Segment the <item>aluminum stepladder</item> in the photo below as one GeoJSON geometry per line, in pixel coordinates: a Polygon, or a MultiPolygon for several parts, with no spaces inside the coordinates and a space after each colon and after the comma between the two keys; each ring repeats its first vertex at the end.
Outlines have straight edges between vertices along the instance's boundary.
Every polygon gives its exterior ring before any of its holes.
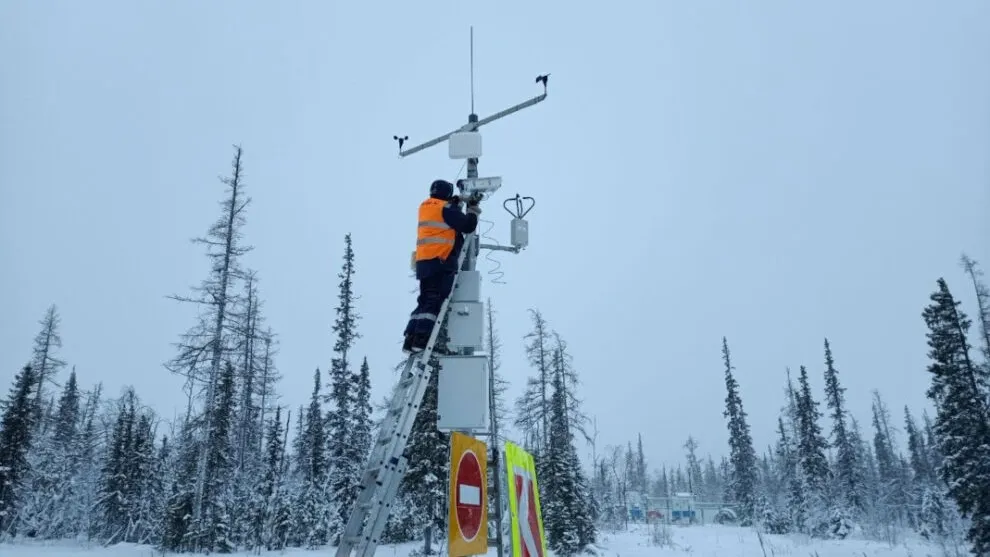
{"type": "Polygon", "coordinates": [[[428,364],[455,291],[465,257],[469,250],[478,249],[474,244],[475,233],[465,234],[453,286],[442,304],[427,344],[423,351],[409,355],[399,380],[393,389],[392,397],[372,449],[372,454],[360,480],[360,491],[355,501],[336,552],[336,557],[350,557],[356,548],[356,557],[370,557],[374,555],[391,512],[392,504],[404,476],[408,463],[403,455],[424,394],[432,375],[432,368],[428,364]]]}

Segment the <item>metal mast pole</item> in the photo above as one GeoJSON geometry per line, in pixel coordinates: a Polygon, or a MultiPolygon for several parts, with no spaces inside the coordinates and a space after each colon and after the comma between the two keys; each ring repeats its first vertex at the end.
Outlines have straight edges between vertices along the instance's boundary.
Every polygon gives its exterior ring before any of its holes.
{"type": "MultiPolygon", "coordinates": [[[[477,132],[480,127],[543,101],[547,96],[547,83],[549,74],[537,76],[535,82],[544,86],[543,93],[528,100],[481,119],[475,111],[473,25],[470,31],[470,84],[471,110],[466,124],[453,131],[406,150],[401,149],[409,136],[393,136],[399,143],[399,156],[403,158],[448,140],[455,134],[467,132],[477,132]]],[[[495,541],[499,557],[504,557],[505,551],[502,527],[504,516],[501,493],[503,480],[500,468],[500,451],[497,446],[498,434],[495,417],[494,366],[490,365],[489,376],[489,396],[490,430],[488,434],[492,446],[493,462],[492,470],[495,485],[496,531],[495,541]]],[[[491,194],[501,186],[501,178],[479,178],[477,156],[469,156],[466,161],[466,176],[463,187],[458,181],[458,186],[462,188],[461,194],[465,196],[471,193],[491,194]]],[[[472,234],[462,248],[464,256],[460,270],[465,271],[475,271],[480,248],[518,252],[521,246],[513,247],[481,244],[477,234],[472,234]]],[[[523,212],[520,205],[520,210],[516,213],[509,212],[520,220],[528,210],[523,212]]],[[[466,355],[473,354],[474,350],[469,347],[462,352],[466,355]]],[[[489,353],[489,362],[492,362],[493,355],[489,353]]],[[[519,196],[515,197],[518,205],[519,196]]]]}

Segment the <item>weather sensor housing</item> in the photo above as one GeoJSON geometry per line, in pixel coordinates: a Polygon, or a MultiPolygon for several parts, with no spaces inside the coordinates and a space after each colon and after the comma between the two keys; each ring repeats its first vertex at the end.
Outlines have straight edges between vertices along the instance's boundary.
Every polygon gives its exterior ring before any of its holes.
{"type": "Polygon", "coordinates": [[[475,131],[468,131],[464,132],[456,132],[451,134],[448,139],[449,153],[449,158],[454,159],[478,159],[482,154],[482,139],[481,134],[475,131]]]}
{"type": "Polygon", "coordinates": [[[489,194],[498,190],[501,186],[501,177],[486,177],[484,178],[471,178],[461,179],[457,181],[457,185],[461,192],[461,195],[466,197],[472,194],[489,194]]]}
{"type": "Polygon", "coordinates": [[[512,246],[517,248],[522,249],[528,246],[529,231],[528,230],[528,221],[522,218],[513,218],[510,227],[510,242],[512,246]]]}

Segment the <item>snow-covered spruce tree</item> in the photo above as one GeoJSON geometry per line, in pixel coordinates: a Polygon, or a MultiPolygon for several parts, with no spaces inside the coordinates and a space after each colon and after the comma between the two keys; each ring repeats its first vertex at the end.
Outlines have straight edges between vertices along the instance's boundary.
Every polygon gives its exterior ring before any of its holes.
{"type": "Polygon", "coordinates": [[[635,488],[639,492],[644,494],[648,492],[648,478],[647,465],[644,452],[641,432],[637,434],[637,446],[635,460],[635,471],[636,475],[635,488]]]}
{"type": "Polygon", "coordinates": [[[930,542],[941,547],[943,555],[960,556],[964,554],[966,544],[965,539],[966,523],[960,516],[958,509],[952,500],[946,496],[944,486],[932,484],[922,490],[920,509],[918,521],[918,531],[921,536],[930,542]]]}
{"type": "MultiPolygon", "coordinates": [[[[990,375],[990,290],[983,279],[984,274],[976,261],[963,254],[959,262],[973,283],[977,306],[977,321],[979,325],[981,351],[984,357],[983,366],[990,375]]],[[[990,384],[984,383],[982,387],[985,392],[990,390],[990,384]]]]}
{"type": "Polygon", "coordinates": [[[31,365],[27,365],[14,377],[14,382],[7,399],[3,402],[0,420],[0,536],[7,534],[16,534],[15,530],[9,527],[15,519],[18,508],[18,494],[23,478],[29,474],[27,454],[30,449],[37,416],[37,400],[33,393],[38,387],[38,378],[31,365]]]}
{"type": "Polygon", "coordinates": [[[192,517],[200,524],[207,507],[217,508],[217,502],[203,499],[207,484],[217,481],[217,471],[209,468],[209,444],[204,442],[214,430],[212,420],[215,415],[212,406],[218,398],[216,392],[224,361],[233,359],[229,329],[232,321],[230,313],[242,303],[236,288],[236,281],[244,276],[239,259],[252,248],[242,243],[246,209],[251,202],[244,192],[242,157],[242,149],[237,145],[232,164],[232,176],[221,180],[226,186],[226,197],[221,203],[221,214],[205,236],[192,241],[206,246],[207,256],[211,263],[210,273],[199,286],[195,287],[193,297],[171,296],[174,300],[196,304],[202,310],[197,321],[181,338],[177,345],[177,355],[164,365],[170,371],[186,378],[186,389],[189,400],[186,421],[195,429],[182,437],[183,441],[198,439],[198,458],[194,472],[192,517]],[[192,402],[197,399],[202,399],[202,409],[194,414],[192,402]]]}
{"type": "Polygon", "coordinates": [[[336,335],[334,354],[329,371],[330,381],[327,401],[331,406],[327,414],[327,434],[329,454],[329,493],[338,518],[330,528],[331,543],[336,544],[342,527],[346,522],[357,493],[363,459],[357,454],[353,439],[355,392],[355,372],[351,368],[351,350],[356,339],[361,338],[356,328],[360,317],[355,308],[356,295],[354,291],[355,259],[350,233],[344,236],[345,245],[342,268],[338,276],[340,280],[336,316],[332,329],[336,335]]]}
{"type": "Polygon", "coordinates": [[[97,537],[108,544],[123,542],[144,543],[152,542],[157,530],[156,517],[152,517],[153,503],[151,490],[154,468],[154,441],[152,437],[151,418],[146,412],[138,413],[137,397],[133,389],[128,388],[119,401],[115,421],[104,458],[96,507],[101,515],[97,537]]]}
{"type": "Polygon", "coordinates": [[[756,508],[756,522],[768,533],[782,533],[790,530],[790,511],[788,505],[790,493],[790,482],[794,472],[794,455],[792,440],[784,423],[783,415],[778,416],[776,444],[768,449],[769,454],[765,455],[763,461],[761,482],[762,486],[756,508]]]}
{"type": "Polygon", "coordinates": [[[687,482],[687,490],[692,493],[697,494],[703,483],[702,470],[697,454],[698,443],[690,434],[683,447],[685,450],[687,482]]]}
{"type": "Polygon", "coordinates": [[[257,540],[257,533],[245,510],[252,507],[258,484],[263,480],[264,468],[263,455],[264,411],[277,397],[274,390],[278,377],[273,368],[271,357],[270,330],[265,330],[264,304],[259,295],[257,274],[249,269],[243,282],[243,294],[238,305],[233,308],[230,315],[231,350],[235,357],[237,396],[238,402],[232,430],[234,468],[231,479],[232,489],[232,504],[237,511],[233,518],[231,537],[240,546],[254,548],[252,540],[257,540]]]}
{"type": "MultiPolygon", "coordinates": [[[[309,447],[310,441],[307,437],[308,433],[308,426],[306,422],[307,407],[300,405],[296,415],[295,434],[292,440],[292,444],[291,473],[290,478],[294,484],[302,484],[307,476],[307,468],[309,461],[309,447]]],[[[321,374],[318,367],[315,374],[321,374]]],[[[298,493],[298,488],[293,490],[298,493]]]]}
{"type": "Polygon", "coordinates": [[[631,442],[627,442],[626,448],[623,454],[624,456],[624,476],[626,480],[628,490],[632,492],[636,492],[636,484],[637,482],[636,475],[635,454],[632,448],[631,442]]]}
{"type": "Polygon", "coordinates": [[[970,358],[967,336],[971,323],[952,296],[944,279],[940,278],[937,283],[939,288],[931,296],[931,303],[923,310],[923,317],[929,330],[928,339],[930,364],[928,370],[932,377],[927,394],[934,403],[937,410],[934,427],[938,448],[944,459],[938,469],[939,477],[949,485],[948,492],[964,516],[970,518],[971,524],[966,537],[972,545],[972,554],[983,555],[990,553],[990,503],[985,495],[990,492],[990,411],[985,386],[988,377],[970,358]]]}
{"type": "MultiPolygon", "coordinates": [[[[373,410],[371,402],[370,367],[366,355],[359,369],[354,378],[354,405],[352,409],[351,451],[354,459],[354,464],[357,471],[355,478],[355,487],[360,479],[360,473],[370,455],[373,438],[373,421],[372,416],[373,410]]],[[[353,495],[356,498],[358,492],[356,488],[353,495]]],[[[343,518],[346,522],[347,515],[343,518]]]]}
{"type": "Polygon", "coordinates": [[[171,449],[172,462],[170,466],[174,471],[166,481],[167,495],[165,505],[165,513],[162,519],[162,538],[160,547],[163,551],[176,552],[194,550],[195,534],[191,529],[195,494],[196,471],[198,463],[199,447],[202,441],[196,437],[193,424],[184,420],[179,426],[178,434],[172,437],[175,441],[171,449]]]}
{"type": "Polygon", "coordinates": [[[678,464],[672,476],[672,492],[687,492],[689,489],[689,483],[683,472],[680,464],[678,464]]]}
{"type": "Polygon", "coordinates": [[[172,431],[163,434],[160,442],[155,451],[152,476],[148,489],[149,493],[152,521],[151,527],[154,532],[152,544],[160,547],[166,535],[164,518],[168,515],[168,506],[171,486],[175,477],[177,459],[175,455],[173,438],[169,436],[174,433],[176,423],[171,423],[172,431]]]}
{"type": "Polygon", "coordinates": [[[938,468],[943,461],[943,457],[938,447],[938,443],[934,433],[934,424],[926,408],[922,413],[923,435],[926,447],[926,451],[928,459],[928,464],[934,479],[938,479],[938,468]]]}
{"type": "Polygon", "coordinates": [[[158,485],[154,431],[153,423],[156,417],[149,411],[142,411],[137,417],[128,458],[130,474],[134,479],[130,487],[134,503],[131,508],[131,516],[126,539],[134,543],[151,544],[160,539],[160,508],[163,494],[158,485]]]}
{"type": "Polygon", "coordinates": [[[722,502],[724,498],[722,482],[720,471],[717,469],[714,461],[710,454],[708,454],[703,468],[702,479],[702,488],[700,491],[704,500],[712,502],[722,502]]]}
{"type": "Polygon", "coordinates": [[[199,437],[188,422],[184,422],[177,447],[178,454],[174,464],[176,470],[174,480],[169,482],[161,548],[170,551],[230,552],[237,545],[233,535],[233,524],[238,512],[230,479],[236,464],[233,435],[237,409],[235,386],[236,374],[233,364],[226,360],[215,387],[213,400],[204,403],[209,410],[209,427],[205,439],[199,437]],[[196,498],[196,482],[200,480],[198,470],[207,470],[209,481],[203,486],[202,499],[205,505],[199,517],[194,514],[196,498]],[[205,446],[206,462],[202,463],[203,446],[205,446]]]}
{"type": "MultiPolygon", "coordinates": [[[[590,419],[582,410],[582,401],[578,396],[578,387],[580,383],[580,379],[573,365],[573,357],[568,349],[568,345],[557,331],[552,331],[551,335],[552,341],[552,348],[558,352],[557,364],[561,373],[566,397],[564,402],[568,417],[568,422],[572,435],[580,435],[586,443],[592,443],[592,438],[588,431],[590,419]]],[[[639,482],[642,487],[644,480],[639,482]]]]}
{"type": "Polygon", "coordinates": [[[831,517],[828,487],[831,481],[831,472],[826,454],[827,446],[819,424],[821,413],[817,410],[818,404],[813,398],[805,366],[800,366],[799,379],[799,390],[797,398],[798,423],[797,451],[800,476],[805,488],[805,493],[809,514],[806,532],[823,536],[827,531],[831,517]]]}
{"type": "Polygon", "coordinates": [[[80,396],[74,369],[62,391],[50,428],[39,428],[35,433],[35,441],[27,455],[29,472],[23,480],[18,517],[18,530],[31,533],[34,538],[45,539],[63,537],[72,532],[72,525],[68,523],[70,511],[66,503],[71,497],[74,484],[78,479],[76,475],[77,456],[75,444],[80,412],[80,396]]]}
{"type": "Polygon", "coordinates": [[[568,414],[566,406],[566,394],[561,371],[559,348],[554,350],[554,369],[552,382],[551,411],[549,418],[549,433],[547,450],[541,458],[538,473],[542,485],[541,497],[546,535],[549,548],[556,554],[568,556],[577,554],[582,548],[579,532],[579,524],[590,520],[582,520],[585,508],[585,495],[579,491],[576,474],[580,469],[568,424],[568,414]]]}
{"type": "Polygon", "coordinates": [[[908,452],[907,462],[908,470],[905,474],[908,481],[908,513],[916,529],[920,531],[922,527],[920,509],[922,505],[926,490],[934,486],[941,490],[944,486],[938,486],[937,478],[934,471],[930,464],[928,447],[925,442],[923,433],[907,405],[904,406],[904,421],[908,452]]]}
{"type": "MultiPolygon", "coordinates": [[[[549,347],[551,351],[550,362],[551,398],[556,389],[552,383],[557,380],[558,375],[562,386],[563,405],[568,431],[572,434],[581,433],[584,438],[590,442],[591,438],[587,433],[586,424],[590,421],[580,408],[581,401],[577,395],[578,376],[572,364],[572,358],[567,349],[567,345],[556,331],[552,331],[550,335],[551,343],[549,347]]],[[[626,473],[629,480],[630,490],[636,490],[639,483],[637,471],[636,457],[629,442],[629,448],[626,454],[626,473]]],[[[548,464],[550,460],[539,455],[534,455],[538,477],[542,477],[541,466],[548,464]]],[[[541,482],[540,487],[541,502],[544,498],[552,497],[552,488],[541,482]]]]}
{"type": "Polygon", "coordinates": [[[799,395],[794,386],[789,367],[786,371],[787,382],[784,389],[786,402],[779,415],[777,431],[778,439],[774,449],[774,455],[778,465],[777,475],[784,498],[771,508],[761,511],[761,523],[770,532],[781,533],[795,531],[804,532],[807,521],[807,491],[800,471],[798,446],[800,435],[798,404],[799,395]]]}
{"type": "Polygon", "coordinates": [[[837,503],[856,510],[862,510],[863,502],[860,496],[859,484],[862,480],[857,473],[856,451],[850,440],[847,423],[844,393],[846,389],[841,386],[828,338],[824,340],[825,366],[824,376],[826,400],[832,421],[832,446],[835,450],[834,481],[837,503]]]}
{"type": "Polygon", "coordinates": [[[301,440],[298,449],[297,464],[299,468],[300,476],[295,495],[294,516],[292,522],[293,529],[290,535],[290,544],[310,548],[314,548],[327,544],[330,538],[330,529],[332,517],[330,497],[328,492],[329,464],[327,460],[327,439],[320,397],[321,385],[320,372],[318,368],[314,374],[314,386],[303,424],[304,429],[299,436],[301,440]]]}
{"type": "Polygon", "coordinates": [[[525,352],[528,360],[535,370],[536,375],[528,378],[524,392],[516,401],[516,411],[515,424],[526,441],[523,446],[537,458],[547,444],[549,416],[549,403],[551,383],[551,360],[552,356],[551,333],[549,326],[539,310],[529,309],[533,324],[533,330],[524,337],[528,341],[525,347],[525,352]]]}
{"type": "Polygon", "coordinates": [[[252,536],[248,545],[254,548],[264,548],[269,551],[281,550],[286,547],[291,522],[290,503],[285,484],[285,440],[284,436],[289,424],[288,419],[284,430],[281,421],[281,408],[276,406],[273,417],[269,418],[264,457],[264,473],[262,481],[256,486],[256,496],[252,501],[250,521],[253,526],[252,536]]]}
{"type": "MultiPolygon", "coordinates": [[[[275,386],[281,381],[282,376],[275,364],[275,357],[278,351],[278,342],[271,327],[267,327],[260,337],[260,341],[263,346],[257,389],[258,405],[258,418],[262,431],[267,426],[270,413],[279,410],[278,402],[280,398],[275,386]]],[[[264,438],[259,440],[259,450],[263,450],[264,438]]]]}
{"type": "Polygon", "coordinates": [[[210,481],[204,487],[204,499],[209,505],[205,507],[200,524],[201,537],[200,546],[207,551],[229,552],[236,549],[236,541],[233,537],[233,521],[238,512],[232,496],[233,488],[230,484],[229,479],[236,465],[233,436],[236,414],[235,371],[232,362],[226,361],[218,383],[216,401],[212,406],[214,414],[210,420],[211,428],[208,438],[207,463],[210,481]]]}
{"type": "Polygon", "coordinates": [[[86,393],[86,402],[81,412],[79,429],[73,451],[76,464],[72,487],[65,500],[67,530],[74,536],[81,536],[93,531],[93,523],[96,519],[93,510],[98,496],[100,465],[98,456],[102,446],[103,432],[99,431],[97,425],[98,413],[102,403],[102,385],[98,383],[86,393]]]}
{"type": "Polygon", "coordinates": [[[779,413],[777,431],[778,437],[774,450],[774,456],[778,465],[776,475],[783,495],[782,500],[768,508],[764,508],[760,513],[761,524],[771,533],[782,533],[795,531],[802,532],[806,529],[808,511],[806,507],[808,498],[799,463],[798,445],[800,436],[798,405],[799,395],[795,388],[788,367],[787,372],[787,382],[785,388],[786,403],[779,413]]]}
{"type": "Polygon", "coordinates": [[[310,400],[302,423],[305,428],[300,437],[303,441],[299,457],[304,479],[309,482],[318,484],[325,483],[330,466],[327,456],[327,444],[328,436],[322,410],[321,398],[322,380],[320,371],[318,367],[314,373],[314,385],[310,400]]]}
{"type": "Polygon", "coordinates": [[[904,410],[905,430],[907,438],[910,465],[912,470],[915,489],[913,501],[920,505],[921,493],[925,487],[935,483],[936,477],[929,458],[929,453],[922,430],[918,426],[917,422],[910,411],[909,407],[905,405],[904,410]]]}
{"type": "Polygon", "coordinates": [[[779,513],[775,510],[780,506],[783,496],[783,489],[779,478],[778,463],[772,453],[772,446],[764,452],[759,461],[759,485],[754,510],[753,522],[755,527],[764,531],[769,531],[768,523],[772,523],[779,513]]]}
{"type": "Polygon", "coordinates": [[[890,424],[890,414],[878,391],[873,390],[872,417],[874,432],[874,452],[877,464],[878,481],[873,499],[877,507],[874,513],[886,530],[895,525],[899,528],[903,527],[907,518],[905,510],[908,502],[906,469],[895,447],[894,432],[890,424]]]}
{"type": "Polygon", "coordinates": [[[43,398],[44,400],[47,385],[57,385],[54,380],[58,373],[67,363],[57,357],[57,350],[63,346],[60,331],[61,318],[58,312],[56,305],[52,304],[46,311],[45,315],[39,322],[41,328],[34,340],[34,345],[31,362],[32,368],[37,376],[38,386],[35,390],[35,407],[37,414],[35,418],[35,425],[44,429],[43,398]]]}
{"type": "Polygon", "coordinates": [[[235,441],[235,479],[240,483],[249,484],[254,483],[260,461],[261,452],[257,450],[263,433],[262,424],[259,420],[260,409],[256,399],[259,393],[261,364],[264,356],[261,329],[265,320],[261,311],[263,303],[259,298],[256,271],[248,270],[245,275],[241,307],[234,308],[231,316],[233,323],[233,337],[232,348],[237,357],[237,379],[239,402],[235,428],[233,433],[235,441]]]}
{"type": "MultiPolygon", "coordinates": [[[[808,496],[803,474],[801,470],[796,437],[781,437],[778,446],[778,451],[782,458],[786,491],[786,499],[785,512],[764,515],[764,525],[769,531],[778,533],[791,532],[806,532],[808,521],[808,496]],[[771,525],[775,523],[779,527],[775,530],[771,525]]],[[[786,435],[782,420],[777,423],[781,428],[782,435],[786,435]]]]}
{"type": "Polygon", "coordinates": [[[658,478],[656,490],[656,496],[661,497],[671,497],[671,491],[669,483],[669,479],[666,467],[664,465],[658,478]]]}
{"type": "Polygon", "coordinates": [[[596,460],[593,478],[593,488],[597,502],[598,512],[597,526],[608,531],[615,531],[619,526],[620,518],[616,512],[616,503],[618,496],[616,492],[616,486],[611,469],[608,454],[596,460]]]}
{"type": "Polygon", "coordinates": [[[54,483],[50,499],[57,502],[59,506],[58,510],[49,521],[49,530],[46,537],[53,538],[65,538],[79,533],[79,509],[76,502],[87,480],[84,474],[86,470],[82,458],[82,452],[84,413],[82,394],[79,389],[75,369],[72,369],[59,401],[52,443],[53,451],[60,456],[54,460],[60,465],[52,467],[54,483]]]}
{"type": "MultiPolygon", "coordinates": [[[[591,489],[588,478],[584,473],[574,445],[576,434],[580,434],[585,441],[591,443],[592,439],[587,430],[590,420],[581,408],[581,400],[576,393],[580,381],[572,362],[573,360],[566,343],[558,332],[553,331],[554,345],[558,357],[554,372],[559,378],[571,451],[569,464],[573,477],[574,491],[578,496],[572,503],[577,506],[571,512],[576,524],[579,545],[583,548],[595,542],[597,537],[591,506],[592,502],[591,489]]],[[[646,489],[645,457],[641,453],[642,446],[640,442],[640,451],[636,459],[635,467],[642,494],[646,489]]]]}
{"type": "MultiPolygon", "coordinates": [[[[723,503],[728,500],[726,494],[728,491],[729,481],[732,476],[732,468],[728,457],[723,455],[715,471],[715,479],[717,483],[713,484],[714,502],[723,503]]],[[[755,449],[754,451],[754,460],[755,464],[754,471],[754,501],[758,494],[759,484],[759,461],[755,456],[755,449]]],[[[709,454],[709,459],[710,463],[714,463],[709,454]]]]}
{"type": "Polygon", "coordinates": [[[606,466],[613,483],[612,492],[612,499],[615,522],[614,528],[628,529],[629,513],[625,510],[629,508],[630,498],[630,480],[629,473],[632,469],[627,448],[620,445],[616,445],[606,448],[606,466]]]}
{"type": "Polygon", "coordinates": [[[730,467],[729,490],[731,494],[731,501],[739,505],[739,516],[741,525],[748,526],[752,523],[756,510],[756,493],[758,480],[756,454],[739,391],[739,386],[732,372],[733,368],[727,343],[727,338],[722,338],[722,354],[725,367],[725,381],[727,393],[725,400],[726,408],[723,414],[728,420],[729,445],[730,449],[730,467]]]}

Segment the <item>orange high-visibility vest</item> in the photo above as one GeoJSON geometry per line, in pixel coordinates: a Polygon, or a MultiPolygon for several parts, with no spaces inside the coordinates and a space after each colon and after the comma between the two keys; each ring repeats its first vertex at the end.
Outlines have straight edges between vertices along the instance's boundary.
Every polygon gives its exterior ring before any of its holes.
{"type": "Polygon", "coordinates": [[[420,205],[418,222],[418,233],[416,251],[416,261],[422,261],[437,258],[445,261],[453,249],[457,232],[444,222],[442,211],[449,204],[445,201],[434,198],[429,198],[420,205]]]}

